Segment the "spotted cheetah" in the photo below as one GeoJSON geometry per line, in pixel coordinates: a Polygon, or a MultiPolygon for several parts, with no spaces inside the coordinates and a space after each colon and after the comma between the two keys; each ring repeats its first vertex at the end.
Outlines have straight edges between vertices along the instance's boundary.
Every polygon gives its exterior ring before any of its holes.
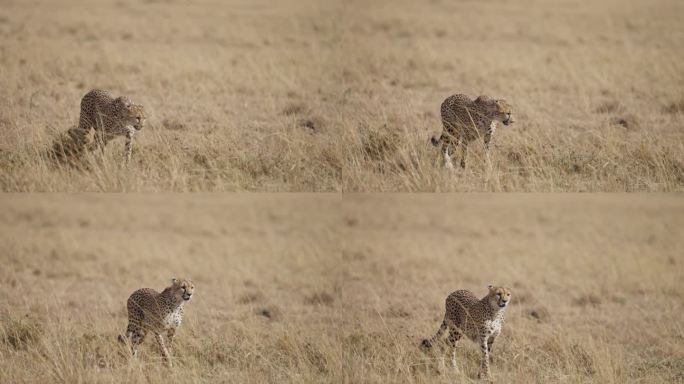
{"type": "Polygon", "coordinates": [[[125,162],[129,163],[132,152],[132,140],[135,133],[144,127],[146,116],[142,105],[134,104],[126,95],[115,98],[107,91],[98,89],[93,89],[82,98],[78,130],[81,142],[84,142],[92,127],[95,131],[94,138],[89,149],[94,150],[99,148],[103,151],[108,141],[118,136],[126,136],[124,151],[125,162]]]}
{"type": "Polygon", "coordinates": [[[443,125],[443,132],[439,137],[433,136],[430,140],[435,147],[441,143],[441,149],[444,157],[445,167],[449,169],[453,168],[449,151],[450,147],[454,150],[456,146],[461,145],[461,167],[465,169],[465,162],[468,144],[483,136],[485,149],[489,151],[489,144],[496,129],[497,121],[501,121],[505,126],[513,123],[510,105],[503,99],[492,99],[486,96],[480,96],[473,100],[466,95],[456,94],[445,99],[441,105],[441,117],[443,125]]]}
{"type": "Polygon", "coordinates": [[[457,368],[455,344],[464,334],[482,348],[483,356],[479,377],[490,377],[489,365],[491,357],[492,344],[501,331],[504,324],[504,313],[511,299],[511,291],[507,288],[489,285],[488,294],[480,300],[469,290],[458,290],[452,293],[447,297],[445,306],[446,310],[443,322],[435,335],[431,338],[422,341],[422,346],[429,349],[443,334],[449,327],[449,335],[447,340],[452,350],[452,365],[457,368]]]}
{"type": "Polygon", "coordinates": [[[164,289],[161,293],[149,288],[144,288],[137,290],[131,294],[127,301],[128,319],[128,324],[125,335],[119,335],[119,341],[126,343],[129,338],[133,356],[137,355],[137,348],[145,339],[147,332],[153,332],[159,345],[164,360],[171,366],[170,355],[161,334],[166,333],[169,346],[171,348],[176,330],[182,322],[184,304],[192,298],[195,288],[194,283],[190,280],[173,278],[171,286],[164,289]]]}

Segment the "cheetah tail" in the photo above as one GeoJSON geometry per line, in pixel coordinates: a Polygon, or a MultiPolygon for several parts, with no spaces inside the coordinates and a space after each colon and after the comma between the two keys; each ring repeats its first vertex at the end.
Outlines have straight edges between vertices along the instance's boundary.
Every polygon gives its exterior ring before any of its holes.
{"type": "Polygon", "coordinates": [[[447,328],[447,324],[446,319],[445,319],[436,333],[433,337],[429,339],[425,339],[422,341],[421,346],[428,349],[432,347],[433,343],[434,343],[443,335],[447,328]]]}
{"type": "Polygon", "coordinates": [[[430,139],[433,146],[438,146],[441,142],[443,138],[443,135],[438,136],[440,137],[436,136],[432,136],[431,139],[430,139]]]}

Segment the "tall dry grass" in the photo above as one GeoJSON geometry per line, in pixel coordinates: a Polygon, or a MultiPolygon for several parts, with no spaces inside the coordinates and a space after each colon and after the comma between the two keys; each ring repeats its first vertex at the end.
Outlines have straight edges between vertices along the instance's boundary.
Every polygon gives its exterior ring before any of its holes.
{"type": "Polygon", "coordinates": [[[0,100],[0,161],[3,169],[0,181],[3,191],[145,191],[178,190],[340,191],[342,155],[331,132],[326,103],[326,45],[315,37],[315,29],[331,21],[320,16],[317,3],[271,4],[237,1],[231,3],[155,1],[69,1],[57,3],[46,1],[35,5],[22,2],[8,2],[0,11],[1,57],[0,100]],[[123,140],[111,142],[104,159],[84,158],[87,167],[64,166],[42,155],[59,135],[77,124],[80,98],[91,88],[107,88],[117,95],[124,94],[146,107],[149,122],[134,143],[133,161],[128,168],[122,166],[123,140]]]}
{"type": "Polygon", "coordinates": [[[681,328],[684,205],[677,196],[572,196],[348,195],[197,195],[131,195],[7,196],[0,203],[0,284],[0,383],[255,382],[475,383],[480,350],[465,339],[458,348],[460,373],[442,365],[440,344],[432,354],[422,352],[420,340],[434,333],[443,315],[443,300],[453,289],[468,288],[481,295],[490,283],[510,286],[514,294],[503,332],[494,345],[493,378],[499,383],[675,383],[684,381],[684,335],[681,328]],[[125,299],[139,287],[163,288],[173,275],[193,278],[197,293],[187,306],[184,322],[177,334],[173,368],[166,367],[152,338],[144,343],[139,358],[131,359],[116,339],[126,326],[125,299]]]}
{"type": "Polygon", "coordinates": [[[607,0],[589,3],[577,1],[469,2],[432,1],[428,2],[357,2],[349,7],[338,80],[347,89],[340,107],[345,118],[339,123],[346,154],[342,189],[352,191],[661,191],[682,190],[684,178],[684,149],[682,131],[684,77],[681,18],[684,14],[681,1],[628,2],[607,0]],[[428,138],[442,131],[438,106],[452,93],[483,94],[505,99],[513,106],[518,123],[497,129],[490,158],[485,157],[482,144],[470,146],[468,169],[449,173],[443,167],[439,152],[428,144],[428,138]]]}
{"type": "Polygon", "coordinates": [[[684,383],[684,335],[680,324],[684,300],[679,287],[684,274],[683,205],[679,196],[649,196],[483,195],[472,196],[448,195],[379,195],[345,198],[343,263],[338,279],[344,282],[337,328],[345,355],[344,380],[349,382],[476,383],[481,354],[479,347],[465,338],[456,349],[460,371],[451,370],[450,355],[444,342],[426,354],[419,347],[421,340],[434,334],[444,317],[444,298],[456,289],[469,289],[482,298],[489,284],[509,286],[513,294],[503,331],[494,344],[493,381],[500,383],[684,383]]]}
{"type": "Polygon", "coordinates": [[[634,1],[604,0],[588,3],[580,1],[349,1],[224,2],[196,1],[67,0],[59,3],[8,1],[0,10],[0,166],[0,189],[7,191],[244,191],[681,191],[684,184],[684,148],[682,130],[684,108],[683,5],[677,0],[634,1]],[[104,159],[86,159],[87,167],[64,166],[42,156],[55,138],[77,124],[80,98],[93,87],[108,88],[146,106],[149,124],[135,143],[133,162],[127,169],[121,165],[122,142],[112,142],[104,159]],[[467,170],[448,173],[441,167],[438,150],[427,145],[428,138],[441,130],[438,108],[444,98],[455,92],[506,98],[514,107],[518,123],[497,133],[489,160],[477,145],[472,146],[467,170]]]}
{"type": "Polygon", "coordinates": [[[323,381],[328,373],[329,350],[335,345],[334,333],[335,291],[332,275],[339,247],[335,234],[338,219],[329,208],[335,197],[327,195],[238,196],[194,195],[185,197],[157,195],[97,196],[13,196],[3,198],[0,216],[0,280],[6,291],[0,298],[0,383],[99,383],[230,382],[243,383],[323,381]],[[144,286],[162,290],[174,276],[193,278],[197,295],[185,306],[185,317],[174,342],[173,369],[165,369],[154,339],[148,336],[137,359],[131,359],[125,346],[116,340],[126,327],[125,299],[135,290],[144,286]]]}

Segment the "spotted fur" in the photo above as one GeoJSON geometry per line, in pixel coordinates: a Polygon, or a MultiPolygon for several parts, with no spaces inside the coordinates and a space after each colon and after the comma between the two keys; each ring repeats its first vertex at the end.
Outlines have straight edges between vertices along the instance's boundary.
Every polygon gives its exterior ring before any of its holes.
{"type": "Polygon", "coordinates": [[[148,332],[153,332],[159,345],[163,357],[171,367],[170,354],[161,334],[166,334],[169,349],[171,348],[176,330],[181,324],[183,316],[183,309],[185,302],[191,300],[195,290],[194,284],[191,280],[173,278],[171,285],[159,293],[151,288],[144,288],[137,290],[131,294],[127,301],[128,323],[125,336],[120,335],[118,340],[124,343],[130,341],[131,351],[134,357],[137,353],[137,348],[144,340],[148,332]]]}
{"type": "Polygon", "coordinates": [[[146,118],[144,106],[132,103],[128,97],[122,96],[115,98],[106,90],[94,89],[87,93],[81,100],[81,109],[78,130],[82,142],[93,127],[94,137],[90,150],[99,148],[103,151],[108,141],[120,136],[125,136],[124,157],[127,164],[130,160],[132,152],[132,142],[134,134],[143,128],[146,118]]]}
{"type": "Polygon", "coordinates": [[[499,120],[505,125],[513,124],[512,109],[506,101],[501,99],[492,99],[486,96],[480,96],[474,100],[464,94],[456,94],[445,99],[441,105],[441,117],[443,125],[443,131],[439,137],[431,137],[432,144],[436,146],[441,145],[441,149],[444,156],[445,167],[453,169],[449,150],[461,145],[461,167],[465,169],[465,161],[467,153],[467,147],[469,143],[479,138],[484,138],[485,149],[489,151],[489,145],[499,120]]]}
{"type": "Polygon", "coordinates": [[[449,329],[448,343],[452,349],[452,363],[455,368],[457,367],[455,346],[459,339],[464,335],[476,343],[481,347],[483,354],[480,376],[490,377],[490,364],[492,346],[496,337],[500,334],[504,324],[504,314],[511,298],[511,294],[509,288],[491,286],[490,284],[488,294],[480,300],[469,290],[459,290],[452,293],[447,297],[445,305],[446,309],[444,319],[437,333],[431,338],[422,341],[422,346],[429,349],[436,341],[441,338],[445,331],[449,329]]]}

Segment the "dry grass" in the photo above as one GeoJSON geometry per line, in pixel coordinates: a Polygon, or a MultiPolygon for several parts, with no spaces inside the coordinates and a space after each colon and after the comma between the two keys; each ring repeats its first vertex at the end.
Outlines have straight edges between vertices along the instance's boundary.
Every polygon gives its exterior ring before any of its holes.
{"type": "Polygon", "coordinates": [[[418,347],[421,340],[434,334],[443,318],[445,297],[455,289],[469,289],[483,296],[489,283],[512,287],[513,299],[502,335],[494,345],[495,360],[492,370],[496,383],[665,383],[684,382],[684,332],[681,325],[684,298],[680,288],[684,272],[684,209],[682,198],[661,196],[464,196],[394,195],[345,197],[343,262],[339,278],[343,285],[338,337],[346,344],[344,379],[350,382],[454,382],[461,383],[476,382],[480,351],[474,343],[462,341],[458,349],[461,373],[451,371],[448,354],[422,352],[418,347]],[[446,355],[446,367],[439,361],[446,355]]]}
{"type": "Polygon", "coordinates": [[[163,190],[360,191],[681,191],[684,184],[684,138],[682,127],[684,91],[684,4],[677,0],[525,1],[324,1],[290,0],[282,2],[139,1],[127,0],[40,2],[9,1],[0,10],[0,189],[7,191],[158,191],[163,190]],[[148,126],[139,138],[130,168],[121,167],[122,141],[112,143],[104,159],[86,158],[86,167],[65,165],[41,156],[57,137],[77,123],[80,97],[92,87],[105,87],[145,105],[149,115],[148,126]],[[441,166],[438,152],[426,142],[441,129],[438,108],[444,97],[456,92],[504,97],[516,108],[517,124],[498,132],[489,161],[478,147],[471,150],[468,170],[448,173],[441,166]]]}
{"type": "Polygon", "coordinates": [[[0,205],[0,282],[5,289],[0,297],[0,383],[255,382],[414,382],[474,382],[479,354],[474,344],[464,341],[459,349],[462,371],[458,374],[441,366],[439,355],[422,353],[418,343],[438,328],[445,295],[460,287],[482,294],[489,283],[509,285],[515,293],[504,332],[495,346],[494,379],[501,383],[565,383],[684,382],[684,334],[680,325],[684,299],[680,286],[684,273],[684,205],[681,198],[669,196],[371,196],[299,195],[223,196],[201,195],[183,196],[5,196],[0,205]],[[189,276],[196,282],[197,294],[187,307],[185,322],[178,332],[174,367],[167,370],[153,341],[144,343],[139,359],[130,359],[115,338],[126,327],[125,299],[141,285],[161,289],[171,276],[189,276]]]}
{"type": "Polygon", "coordinates": [[[176,196],[53,196],[48,200],[31,196],[6,196],[0,204],[0,281],[5,291],[0,297],[0,383],[110,383],[227,382],[246,383],[319,381],[327,376],[335,340],[333,322],[335,289],[331,275],[340,246],[334,236],[338,218],[329,208],[337,197],[300,195],[223,197],[214,195],[176,196]],[[166,370],[153,338],[145,341],[139,359],[131,360],[116,339],[126,326],[125,301],[130,293],[140,287],[164,288],[173,276],[190,277],[196,282],[196,295],[186,308],[186,318],[178,333],[174,369],[166,370]]]}
{"type": "Polygon", "coordinates": [[[8,191],[142,191],[181,190],[337,191],[341,189],[342,154],[330,129],[329,105],[325,103],[329,80],[325,73],[328,47],[314,35],[316,28],[324,28],[331,20],[320,16],[316,3],[272,4],[238,1],[230,3],[171,1],[66,1],[31,4],[21,1],[5,1],[0,12],[0,167],[0,189],[8,191]],[[62,133],[77,124],[80,98],[91,88],[111,89],[115,95],[124,94],[145,106],[149,122],[134,145],[133,162],[129,168],[122,167],[123,139],[112,142],[104,159],[87,156],[77,168],[42,156],[62,133]]]}
{"type": "Polygon", "coordinates": [[[346,88],[340,129],[346,152],[342,189],[350,191],[682,191],[684,184],[684,141],[681,105],[684,98],[684,29],[680,21],[684,15],[684,3],[674,0],[638,1],[605,0],[599,1],[456,1],[437,0],[425,2],[405,1],[378,1],[366,6],[349,7],[349,24],[344,36],[344,67],[337,78],[346,88]],[[438,151],[427,143],[429,137],[441,131],[439,104],[451,93],[484,94],[507,99],[517,115],[516,124],[498,129],[490,159],[486,159],[481,145],[471,145],[468,170],[451,173],[444,171],[438,151]]]}

